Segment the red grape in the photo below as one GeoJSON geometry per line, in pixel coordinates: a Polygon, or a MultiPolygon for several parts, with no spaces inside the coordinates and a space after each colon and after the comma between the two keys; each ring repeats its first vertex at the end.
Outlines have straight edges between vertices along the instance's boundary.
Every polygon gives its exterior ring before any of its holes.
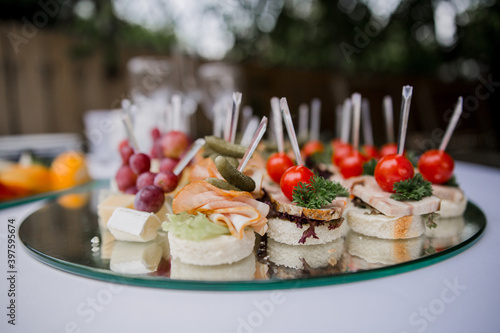
{"type": "Polygon", "coordinates": [[[170,193],[170,192],[174,191],[178,184],[178,178],[173,172],[169,171],[165,171],[157,174],[154,180],[154,185],[158,186],[159,187],[166,193],[170,193]]]}
{"type": "Polygon", "coordinates": [[[161,133],[159,129],[155,127],[151,131],[151,136],[153,140],[156,140],[160,138],[161,137],[161,133]]]}
{"type": "Polygon", "coordinates": [[[165,199],[162,189],[154,185],[150,185],[140,190],[136,195],[134,201],[134,208],[137,210],[153,213],[158,212],[162,207],[164,203],[165,199]]]}
{"type": "Polygon", "coordinates": [[[130,157],[134,154],[134,152],[133,148],[129,146],[127,141],[124,141],[128,144],[126,145],[120,145],[119,152],[121,156],[123,163],[123,164],[128,165],[130,157]]]}
{"type": "Polygon", "coordinates": [[[136,182],[137,176],[133,171],[130,166],[126,165],[122,165],[118,170],[115,177],[117,184],[118,187],[120,191],[124,191],[128,188],[134,186],[135,186],[136,182]]]}
{"type": "Polygon", "coordinates": [[[190,141],[186,134],[178,131],[170,131],[164,135],[161,139],[161,146],[165,157],[179,158],[182,154],[188,147],[190,143],[190,141]]]}
{"type": "Polygon", "coordinates": [[[160,163],[160,167],[159,168],[160,172],[169,171],[173,171],[179,162],[179,159],[167,157],[163,159],[162,159],[160,163]]]}
{"type": "Polygon", "coordinates": [[[123,192],[126,194],[134,194],[134,195],[138,192],[138,188],[135,186],[133,186],[128,188],[123,192]]]}
{"type": "Polygon", "coordinates": [[[154,185],[154,178],[155,178],[157,174],[148,171],[143,173],[137,178],[136,185],[138,190],[150,185],[154,185]]]}
{"type": "Polygon", "coordinates": [[[129,164],[133,171],[138,175],[139,175],[150,170],[151,165],[151,161],[149,156],[143,153],[139,153],[132,155],[129,160],[129,164]]]}

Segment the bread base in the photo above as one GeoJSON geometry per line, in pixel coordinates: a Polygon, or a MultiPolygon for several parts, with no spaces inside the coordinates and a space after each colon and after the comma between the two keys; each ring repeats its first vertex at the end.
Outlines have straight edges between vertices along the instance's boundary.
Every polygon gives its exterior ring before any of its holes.
{"type": "Polygon", "coordinates": [[[250,255],[253,250],[255,242],[255,236],[253,230],[245,229],[242,240],[230,235],[223,235],[208,239],[199,241],[181,239],[168,232],[168,238],[170,246],[170,253],[173,258],[187,264],[209,266],[234,263],[250,255]]]}
{"type": "Polygon", "coordinates": [[[421,216],[390,217],[380,214],[373,215],[365,214],[370,212],[370,210],[356,207],[352,207],[346,214],[346,219],[349,226],[352,230],[363,235],[386,239],[404,239],[418,237],[425,233],[425,225],[421,216]]]}
{"type": "Polygon", "coordinates": [[[278,242],[291,245],[312,245],[325,244],[341,237],[342,233],[340,226],[335,229],[331,230],[328,229],[328,223],[315,227],[315,232],[318,238],[308,237],[304,244],[300,243],[299,242],[304,232],[309,228],[309,224],[304,224],[301,229],[293,222],[277,218],[268,219],[268,229],[267,233],[268,237],[278,242]]]}
{"type": "Polygon", "coordinates": [[[458,202],[449,200],[444,200],[444,198],[441,202],[440,210],[435,213],[439,213],[440,218],[451,218],[458,217],[463,215],[466,209],[467,203],[467,198],[464,196],[462,200],[458,202]]]}

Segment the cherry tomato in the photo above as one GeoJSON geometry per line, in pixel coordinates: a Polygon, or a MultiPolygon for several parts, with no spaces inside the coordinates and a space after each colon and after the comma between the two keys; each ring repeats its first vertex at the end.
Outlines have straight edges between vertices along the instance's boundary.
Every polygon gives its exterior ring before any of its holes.
{"type": "Polygon", "coordinates": [[[310,180],[314,175],[312,171],[306,167],[301,165],[293,166],[288,169],[282,176],[280,182],[280,186],[284,195],[290,200],[293,200],[293,190],[299,182],[306,183],[310,183],[310,180]]]}
{"type": "Polygon", "coordinates": [[[430,150],[421,155],[418,164],[418,168],[424,179],[425,179],[435,184],[442,184],[448,181],[453,175],[454,166],[454,162],[451,156],[444,151],[436,150],[430,150]]]}
{"type": "Polygon", "coordinates": [[[380,150],[380,157],[383,157],[387,155],[393,154],[397,154],[397,144],[395,143],[388,143],[384,145],[383,145],[380,150]]]}
{"type": "Polygon", "coordinates": [[[358,151],[354,150],[343,158],[340,162],[339,166],[341,174],[345,178],[349,178],[358,176],[362,175],[363,171],[363,165],[368,159],[358,151]]]}
{"type": "Polygon", "coordinates": [[[379,159],[379,154],[378,150],[375,146],[371,145],[363,145],[362,150],[363,154],[367,157],[368,160],[372,158],[377,159],[379,159]]]}
{"type": "Polygon", "coordinates": [[[307,142],[302,149],[302,154],[304,158],[305,158],[317,152],[323,152],[324,150],[324,146],[322,142],[316,140],[312,140],[312,141],[307,142]]]}
{"type": "Polygon", "coordinates": [[[389,192],[393,192],[394,183],[414,177],[414,168],[410,161],[405,157],[401,155],[392,154],[382,157],[375,168],[374,176],[379,186],[385,191],[389,192]]]}
{"type": "Polygon", "coordinates": [[[343,158],[352,152],[353,149],[349,143],[338,143],[332,155],[332,163],[333,163],[338,166],[343,158]]]}
{"type": "Polygon", "coordinates": [[[295,164],[293,162],[285,153],[274,153],[267,161],[266,168],[269,175],[274,182],[279,183],[284,172],[295,164]]]}

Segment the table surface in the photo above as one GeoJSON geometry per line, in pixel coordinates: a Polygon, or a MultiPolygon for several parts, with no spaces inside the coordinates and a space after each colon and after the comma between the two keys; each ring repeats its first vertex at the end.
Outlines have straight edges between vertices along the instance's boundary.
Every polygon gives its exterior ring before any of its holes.
{"type": "Polygon", "coordinates": [[[0,242],[1,254],[0,266],[6,277],[1,277],[0,304],[1,309],[0,332],[209,332],[329,332],[333,331],[342,332],[500,332],[500,317],[497,312],[500,305],[500,262],[498,254],[500,234],[498,223],[500,219],[500,170],[467,163],[456,163],[457,178],[468,197],[484,211],[488,223],[484,234],[478,242],[466,251],[442,262],[410,272],[372,280],[331,286],[289,290],[231,292],[184,291],[136,287],[103,282],[70,274],[50,267],[32,258],[17,238],[16,262],[17,266],[16,307],[16,326],[8,324],[7,238],[7,220],[14,217],[17,228],[24,219],[44,203],[37,202],[0,211],[0,242]]]}

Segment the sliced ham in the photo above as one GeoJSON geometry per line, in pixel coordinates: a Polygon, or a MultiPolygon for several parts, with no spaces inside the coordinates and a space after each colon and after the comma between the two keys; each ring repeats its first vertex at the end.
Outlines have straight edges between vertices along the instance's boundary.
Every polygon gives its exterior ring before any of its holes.
{"type": "Polygon", "coordinates": [[[396,217],[416,215],[421,215],[435,212],[439,210],[440,208],[441,199],[433,195],[418,201],[399,201],[389,198],[393,194],[385,191],[380,188],[373,177],[366,177],[362,182],[358,183],[353,186],[351,194],[359,198],[382,213],[387,216],[396,217]]]}
{"type": "Polygon", "coordinates": [[[464,198],[464,194],[462,190],[456,187],[453,187],[441,185],[432,185],[434,195],[444,200],[447,200],[455,202],[460,202],[465,199],[464,198]]]}
{"type": "Polygon", "coordinates": [[[192,182],[201,180],[205,180],[207,178],[216,178],[223,179],[223,178],[218,171],[214,161],[210,158],[205,158],[200,161],[193,166],[190,172],[189,181],[192,182]]]}
{"type": "Polygon", "coordinates": [[[250,193],[241,191],[229,191],[220,189],[204,181],[194,181],[183,188],[175,197],[172,204],[173,213],[177,214],[185,211],[190,214],[198,212],[206,214],[210,220],[218,224],[227,226],[232,235],[240,239],[243,237],[243,231],[245,227],[251,227],[258,233],[262,235],[267,231],[267,215],[269,211],[269,206],[254,199],[250,193]]]}
{"type": "Polygon", "coordinates": [[[330,205],[325,206],[321,209],[310,209],[296,205],[297,204],[291,202],[282,192],[280,187],[276,185],[270,185],[265,188],[275,209],[279,212],[297,216],[302,216],[302,214],[308,218],[323,221],[331,221],[340,218],[347,204],[347,198],[338,198],[332,201],[330,205]]]}

